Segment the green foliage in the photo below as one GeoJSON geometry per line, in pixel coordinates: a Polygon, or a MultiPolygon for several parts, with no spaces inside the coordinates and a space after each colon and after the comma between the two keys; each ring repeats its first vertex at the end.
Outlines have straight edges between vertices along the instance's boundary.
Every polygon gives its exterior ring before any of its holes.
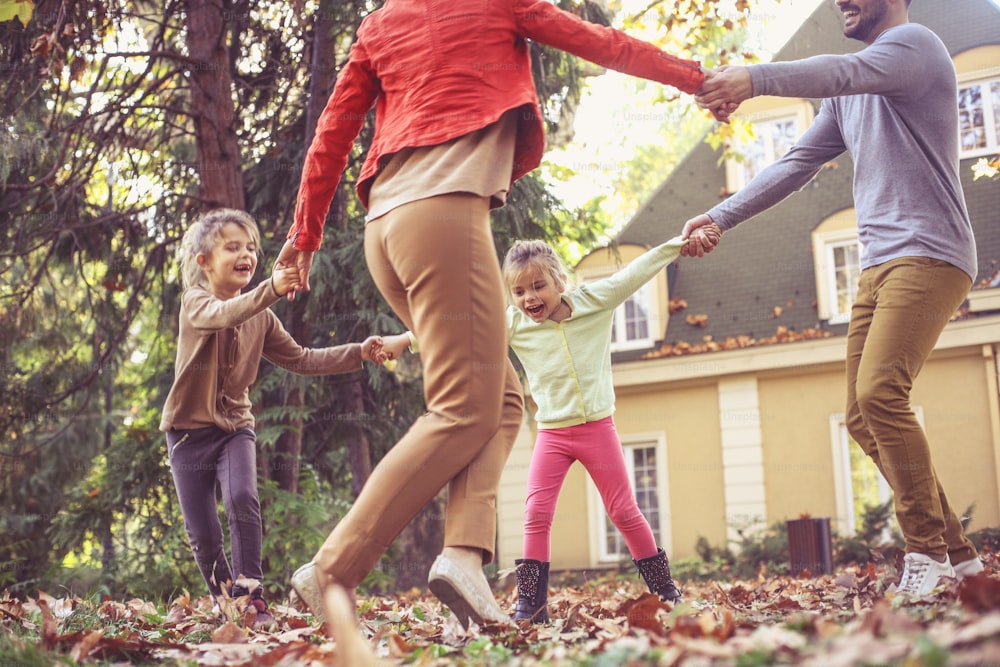
{"type": "MultiPolygon", "coordinates": [[[[200,193],[203,180],[198,161],[204,139],[195,132],[185,14],[177,3],[82,0],[61,5],[59,12],[35,12],[27,25],[9,21],[0,51],[0,243],[0,340],[0,573],[0,583],[21,592],[67,584],[76,589],[163,599],[184,588],[194,592],[204,588],[190,554],[167,463],[158,416],[172,381],[180,289],[172,256],[184,229],[208,203],[200,193]]],[[[376,462],[424,409],[417,361],[393,374],[379,368],[328,378],[299,378],[264,363],[251,397],[257,409],[266,559],[277,594],[291,568],[306,560],[363,479],[363,471],[351,468],[360,456],[376,462]],[[281,486],[289,462],[301,464],[298,495],[281,486]],[[301,434],[301,451],[288,448],[289,433],[301,434]]],[[[235,3],[227,14],[226,35],[233,85],[233,108],[221,107],[218,125],[236,132],[246,207],[261,225],[263,252],[259,279],[265,279],[290,224],[306,146],[311,100],[319,97],[345,60],[359,20],[381,3],[350,0],[303,11],[299,2],[235,3]],[[315,29],[320,15],[328,22],[329,33],[315,29]]],[[[329,217],[323,251],[316,255],[311,293],[274,308],[301,344],[328,347],[402,329],[372,285],[361,251],[365,215],[351,190],[373,132],[369,123],[356,144],[329,217]]],[[[573,259],[602,239],[609,223],[595,202],[578,211],[565,208],[536,174],[517,182],[506,206],[492,214],[498,257],[515,238],[546,238],[573,259]]],[[[564,139],[580,90],[580,61],[563,53],[532,44],[535,71],[550,141],[564,139]]],[[[369,585],[387,588],[391,568],[374,573],[369,585]]],[[[560,5],[580,12],[594,10],[592,3],[561,0],[560,5]]]]}
{"type": "Polygon", "coordinates": [[[903,538],[895,527],[894,518],[893,502],[891,498],[884,503],[865,506],[859,528],[854,536],[838,536],[834,538],[834,558],[837,565],[864,564],[875,558],[874,554],[881,554],[885,558],[893,549],[904,547],[903,538]]]}
{"type": "MultiPolygon", "coordinates": [[[[671,570],[679,580],[707,581],[720,578],[753,579],[763,572],[772,575],[782,575],[790,573],[787,525],[785,521],[777,521],[768,527],[756,530],[737,529],[739,538],[727,545],[712,546],[705,537],[699,537],[696,546],[697,558],[679,559],[671,562],[671,570]]],[[[863,565],[873,560],[881,560],[889,556],[893,550],[903,547],[902,537],[893,527],[893,506],[890,500],[885,503],[866,507],[858,532],[852,537],[832,536],[834,566],[863,565]]]]}
{"type": "Polygon", "coordinates": [[[75,665],[80,664],[69,656],[63,655],[57,655],[43,649],[37,638],[23,638],[0,631],[0,665],[16,665],[20,667],[51,667],[55,665],[75,665]]]}

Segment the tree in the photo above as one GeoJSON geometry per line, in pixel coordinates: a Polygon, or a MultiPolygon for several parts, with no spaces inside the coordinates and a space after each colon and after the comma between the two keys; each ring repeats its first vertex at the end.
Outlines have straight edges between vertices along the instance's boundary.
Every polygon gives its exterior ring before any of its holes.
{"type": "MultiPolygon", "coordinates": [[[[0,24],[0,115],[5,129],[0,142],[0,271],[5,275],[0,302],[0,583],[24,587],[66,581],[65,558],[96,567],[95,580],[106,589],[161,595],[182,585],[201,590],[176,505],[159,424],[159,409],[170,386],[180,288],[171,256],[183,231],[198,212],[217,205],[244,207],[259,221],[264,239],[263,278],[290,224],[301,165],[315,122],[361,18],[381,4],[373,0],[321,0],[312,12],[296,2],[251,3],[247,0],[36,0],[29,18],[22,12],[0,24]]],[[[287,581],[287,570],[310,556],[376,461],[423,409],[417,367],[403,365],[395,374],[375,367],[358,374],[319,379],[298,378],[264,364],[253,397],[258,413],[262,493],[265,506],[265,555],[275,585],[287,581]]],[[[372,129],[364,129],[331,210],[325,245],[314,266],[314,289],[306,298],[275,307],[299,342],[317,347],[359,340],[367,335],[401,330],[372,285],[360,252],[363,212],[352,191],[372,129]]],[[[519,180],[506,206],[493,216],[500,251],[515,237],[545,237],[560,245],[592,245],[602,231],[590,218],[562,207],[536,174],[519,180]]],[[[580,62],[563,53],[531,45],[551,145],[562,140],[579,92],[580,62]]],[[[419,530],[404,538],[405,551],[438,549],[440,524],[430,508],[419,530]]],[[[666,3],[693,24],[715,20],[687,0],[666,3]]],[[[599,5],[563,0],[560,5],[602,21],[599,5]]]]}

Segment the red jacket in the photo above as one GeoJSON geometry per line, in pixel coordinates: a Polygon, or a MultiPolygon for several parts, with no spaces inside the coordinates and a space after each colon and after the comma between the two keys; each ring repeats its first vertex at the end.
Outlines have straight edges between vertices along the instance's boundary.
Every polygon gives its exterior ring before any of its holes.
{"type": "Polygon", "coordinates": [[[544,149],[544,128],[532,75],[527,38],[549,45],[608,68],[676,87],[693,94],[705,79],[699,63],[672,57],[655,47],[612,28],[590,23],[557,8],[547,0],[387,0],[383,7],[366,17],[357,31],[356,40],[319,122],[303,168],[293,225],[288,235],[300,251],[318,250],[326,215],[354,142],[372,105],[376,108],[376,130],[356,190],[366,208],[370,187],[387,157],[403,148],[434,145],[463,135],[496,121],[506,110],[521,106],[511,183],[539,165],[544,149]]]}

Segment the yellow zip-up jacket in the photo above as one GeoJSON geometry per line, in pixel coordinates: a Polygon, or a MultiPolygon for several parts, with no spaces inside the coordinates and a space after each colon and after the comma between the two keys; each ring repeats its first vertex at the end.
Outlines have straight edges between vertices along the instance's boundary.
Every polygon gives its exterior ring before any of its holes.
{"type": "Polygon", "coordinates": [[[612,414],[615,408],[610,349],[613,315],[616,307],[678,257],[684,241],[678,236],[650,250],[610,277],[582,285],[561,295],[573,312],[568,318],[558,323],[548,320],[536,323],[515,305],[507,308],[509,344],[523,365],[537,407],[536,418],[539,428],[547,429],[564,427],[600,420],[612,414]]]}

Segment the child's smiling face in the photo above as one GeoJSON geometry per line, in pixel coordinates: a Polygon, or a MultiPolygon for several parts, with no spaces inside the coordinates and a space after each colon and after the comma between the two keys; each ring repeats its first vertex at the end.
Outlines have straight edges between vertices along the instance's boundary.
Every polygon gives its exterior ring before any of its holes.
{"type": "Polygon", "coordinates": [[[561,292],[556,286],[549,274],[538,267],[529,267],[512,277],[508,284],[515,305],[536,322],[544,321],[558,308],[561,302],[561,292]]]}
{"type": "Polygon", "coordinates": [[[210,290],[219,298],[226,299],[236,296],[250,283],[257,265],[257,243],[243,226],[235,223],[226,223],[222,227],[209,255],[199,254],[197,260],[208,281],[210,290]]]}

